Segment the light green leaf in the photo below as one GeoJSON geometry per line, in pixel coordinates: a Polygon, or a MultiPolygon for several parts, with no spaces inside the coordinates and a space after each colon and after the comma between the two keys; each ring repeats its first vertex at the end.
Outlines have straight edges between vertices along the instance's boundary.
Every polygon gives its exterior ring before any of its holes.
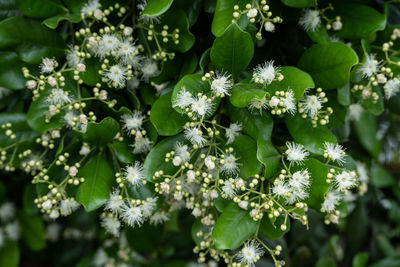
{"type": "Polygon", "coordinates": [[[244,135],[237,136],[232,144],[236,158],[238,158],[237,162],[240,167],[240,171],[239,176],[244,179],[255,175],[260,173],[262,167],[260,163],[257,159],[257,146],[255,141],[251,137],[244,135]]]}
{"type": "Polygon", "coordinates": [[[313,31],[310,30],[306,31],[311,40],[317,43],[327,43],[331,42],[330,36],[329,35],[324,25],[321,25],[320,27],[313,31]]]}
{"type": "Polygon", "coordinates": [[[52,29],[56,29],[60,22],[66,20],[73,23],[79,23],[82,19],[80,15],[79,14],[67,13],[65,14],[57,15],[49,18],[43,21],[43,24],[52,29]]]}
{"type": "Polygon", "coordinates": [[[265,178],[269,178],[273,176],[276,172],[278,168],[280,163],[281,155],[276,149],[273,145],[271,141],[266,141],[258,138],[257,143],[257,158],[265,167],[265,175],[264,173],[265,178]]]}
{"type": "Polygon", "coordinates": [[[266,216],[265,215],[261,221],[259,229],[260,233],[265,237],[271,240],[276,240],[280,238],[286,233],[290,230],[290,219],[289,216],[286,223],[287,229],[283,232],[280,227],[284,222],[285,218],[284,216],[280,216],[277,218],[275,217],[271,219],[266,216]]]}
{"type": "Polygon", "coordinates": [[[375,186],[379,188],[389,187],[393,186],[397,183],[396,182],[394,178],[388,170],[387,170],[383,167],[375,163],[375,164],[372,165],[371,170],[371,183],[375,186]]]}
{"type": "Polygon", "coordinates": [[[235,22],[227,28],[223,34],[215,39],[212,47],[211,48],[210,57],[213,64],[219,71],[223,72],[227,72],[231,74],[233,79],[236,79],[246,68],[250,62],[253,56],[254,52],[254,45],[250,34],[240,29],[240,28],[235,22]]]}
{"type": "MultiPolygon", "coordinates": [[[[234,6],[237,5],[243,10],[248,2],[247,0],[218,0],[215,9],[214,17],[213,18],[211,31],[216,37],[220,36],[225,32],[226,28],[232,24],[234,6]]],[[[244,30],[249,23],[248,18],[244,15],[239,19],[238,24],[244,30]]]]}
{"type": "Polygon", "coordinates": [[[298,64],[299,67],[310,74],[315,82],[316,86],[321,87],[324,89],[332,89],[343,86],[350,80],[350,71],[353,66],[358,63],[358,57],[354,50],[345,44],[336,42],[321,44],[316,44],[304,52],[298,64]]]}
{"type": "Polygon", "coordinates": [[[245,108],[250,104],[253,99],[261,99],[268,93],[264,90],[258,85],[254,83],[247,83],[241,82],[234,85],[231,92],[230,101],[233,106],[240,108],[245,108]]]}
{"type": "Polygon", "coordinates": [[[88,122],[86,132],[84,133],[77,132],[78,137],[79,137],[84,141],[88,143],[93,145],[98,146],[104,145],[112,141],[115,136],[120,128],[119,123],[114,119],[110,117],[105,117],[102,121],[98,122],[88,122]]]}
{"type": "Polygon", "coordinates": [[[173,2],[173,0],[148,0],[145,9],[141,12],[140,16],[146,16],[152,18],[159,16],[166,12],[172,4],[173,2]]]}
{"type": "Polygon", "coordinates": [[[79,186],[77,194],[77,201],[82,204],[87,212],[89,212],[99,208],[109,199],[109,195],[111,186],[114,180],[114,173],[107,160],[106,160],[99,154],[89,160],[79,171],[78,175],[85,178],[85,181],[79,186]]]}
{"type": "Polygon", "coordinates": [[[366,267],[367,262],[369,257],[369,254],[366,252],[358,252],[354,257],[352,263],[352,267],[366,267]]]}
{"type": "Polygon", "coordinates": [[[281,0],[281,2],[287,6],[296,8],[300,8],[313,7],[317,6],[317,0],[281,0]]]}

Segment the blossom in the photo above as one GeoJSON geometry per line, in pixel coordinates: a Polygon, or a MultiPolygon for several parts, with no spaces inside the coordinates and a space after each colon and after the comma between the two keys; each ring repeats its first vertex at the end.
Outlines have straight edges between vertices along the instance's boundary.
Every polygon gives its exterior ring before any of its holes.
{"type": "Polygon", "coordinates": [[[393,78],[395,79],[390,79],[389,82],[388,80],[384,86],[385,98],[388,99],[397,94],[400,90],[400,80],[397,78],[393,78]]]}
{"type": "Polygon", "coordinates": [[[123,177],[132,185],[136,187],[137,186],[142,183],[142,181],[144,178],[143,167],[140,162],[136,161],[135,164],[130,166],[126,167],[123,173],[123,177]]]}
{"type": "Polygon", "coordinates": [[[183,161],[181,162],[187,162],[190,158],[190,154],[188,150],[189,149],[188,146],[179,142],[177,142],[174,147],[175,154],[183,161]]]}
{"type": "Polygon", "coordinates": [[[115,218],[107,216],[102,216],[101,219],[101,223],[100,221],[101,226],[105,228],[106,232],[110,233],[111,234],[116,237],[118,237],[121,224],[119,220],[115,218]]]}
{"type": "Polygon", "coordinates": [[[139,207],[132,206],[128,205],[130,206],[124,206],[122,210],[121,216],[125,223],[132,227],[136,225],[141,226],[141,225],[144,221],[144,217],[142,211],[143,210],[139,207]]]}
{"type": "Polygon", "coordinates": [[[52,89],[50,94],[47,99],[48,102],[54,105],[63,105],[71,102],[71,98],[68,95],[68,93],[61,89],[52,89]]]}
{"type": "Polygon", "coordinates": [[[334,177],[335,181],[335,184],[338,190],[343,192],[347,190],[356,185],[356,176],[355,172],[352,172],[344,171],[339,174],[338,174],[334,177]]]}
{"type": "Polygon", "coordinates": [[[0,219],[3,221],[7,221],[12,219],[13,217],[14,219],[15,211],[15,205],[11,202],[4,202],[0,207],[0,219]]]}
{"type": "Polygon", "coordinates": [[[212,158],[214,158],[210,155],[208,156],[204,159],[204,162],[208,170],[213,170],[215,168],[215,164],[212,158]]]}
{"type": "Polygon", "coordinates": [[[61,215],[65,216],[70,215],[73,211],[77,210],[80,206],[80,204],[72,198],[67,198],[69,199],[65,199],[61,200],[59,208],[60,210],[61,215]]]}
{"type": "Polygon", "coordinates": [[[285,97],[282,99],[281,99],[283,102],[283,106],[286,110],[286,112],[293,114],[296,112],[296,107],[294,93],[290,88],[286,93],[285,91],[285,97]]]}
{"type": "Polygon", "coordinates": [[[345,161],[345,153],[343,147],[340,145],[328,142],[325,142],[324,145],[324,157],[329,159],[340,164],[343,164],[345,161]]]}
{"type": "Polygon", "coordinates": [[[225,155],[225,156],[220,170],[228,175],[235,175],[239,171],[239,167],[237,162],[237,158],[232,154],[229,154],[225,155]]]}
{"type": "Polygon", "coordinates": [[[217,73],[215,78],[213,78],[211,85],[211,90],[218,94],[225,95],[229,95],[232,88],[231,76],[217,73]]]}
{"type": "Polygon", "coordinates": [[[298,171],[294,172],[288,182],[289,186],[297,190],[302,190],[307,189],[310,185],[310,176],[308,171],[306,170],[300,170],[302,171],[298,171]]]}
{"type": "Polygon", "coordinates": [[[42,62],[39,66],[41,70],[41,73],[49,73],[53,72],[55,67],[56,67],[57,63],[55,59],[45,58],[44,59],[43,57],[42,62]]]}
{"type": "Polygon", "coordinates": [[[279,68],[273,66],[274,62],[272,61],[267,61],[262,64],[259,64],[253,71],[253,79],[256,83],[260,83],[266,85],[270,84],[277,76],[279,72],[279,68]]]}
{"type": "Polygon", "coordinates": [[[202,136],[202,132],[199,128],[195,127],[189,127],[191,128],[186,128],[184,132],[185,138],[189,140],[192,144],[197,145],[200,147],[202,147],[205,143],[207,140],[202,136]]]}
{"type": "Polygon", "coordinates": [[[255,267],[254,263],[258,261],[264,253],[262,249],[256,241],[253,240],[245,243],[244,246],[240,252],[237,257],[238,257],[239,262],[245,264],[249,265],[251,267],[255,267]]]}
{"type": "Polygon", "coordinates": [[[225,132],[225,136],[228,138],[227,143],[228,144],[229,144],[233,143],[235,138],[239,135],[241,130],[242,130],[242,125],[239,123],[231,123],[229,127],[230,128],[227,128],[225,132]]]}
{"type": "Polygon", "coordinates": [[[134,111],[134,113],[132,114],[126,114],[122,115],[123,128],[127,130],[129,134],[140,129],[141,129],[145,117],[142,113],[138,111],[134,111]]]}
{"type": "Polygon", "coordinates": [[[312,118],[313,118],[317,115],[318,111],[322,108],[323,100],[322,98],[317,96],[318,95],[306,95],[301,101],[303,107],[306,113],[312,118]]]}
{"type": "Polygon", "coordinates": [[[309,156],[309,152],[307,151],[303,145],[292,142],[286,142],[287,149],[285,153],[288,161],[293,162],[297,164],[302,164],[305,159],[309,156]]]}
{"type": "Polygon", "coordinates": [[[369,180],[368,170],[366,164],[362,163],[363,162],[356,161],[356,167],[358,175],[359,181],[365,183],[367,183],[369,180]]]}
{"type": "Polygon", "coordinates": [[[315,31],[320,26],[321,22],[320,12],[317,10],[310,9],[306,9],[303,13],[299,20],[299,25],[302,26],[305,30],[310,31],[315,31]]]}
{"type": "Polygon", "coordinates": [[[341,196],[339,192],[335,191],[330,191],[326,193],[324,200],[321,206],[321,211],[323,212],[327,212],[329,213],[334,211],[336,207],[339,203],[341,199],[341,196]]]}
{"type": "Polygon", "coordinates": [[[349,119],[349,120],[353,121],[357,121],[359,120],[361,116],[364,111],[363,107],[360,104],[357,103],[349,105],[348,109],[348,113],[347,115],[349,119]]]}
{"type": "Polygon", "coordinates": [[[265,31],[270,32],[274,32],[275,30],[275,25],[271,22],[269,21],[265,23],[264,26],[265,31]]]}
{"type": "Polygon", "coordinates": [[[107,54],[108,53],[115,52],[119,49],[120,45],[120,41],[118,37],[114,34],[103,34],[101,38],[96,47],[96,55],[102,58],[104,58],[107,54]]]}
{"type": "MultiPolygon", "coordinates": [[[[18,222],[16,221],[13,222],[8,224],[4,227],[4,231],[7,237],[10,239],[15,241],[19,239],[20,235],[20,230],[21,230],[18,222]]],[[[0,246],[1,248],[1,244],[0,246]]]]}
{"type": "Polygon", "coordinates": [[[125,86],[126,78],[127,80],[128,73],[125,67],[122,66],[117,64],[112,66],[107,70],[104,71],[104,75],[114,87],[121,87],[125,86]]]}
{"type": "Polygon", "coordinates": [[[139,53],[138,48],[138,46],[135,46],[134,43],[133,43],[128,40],[125,40],[119,43],[119,47],[116,53],[117,53],[117,56],[126,64],[130,64],[130,63],[133,59],[133,57],[137,55],[139,53]]]}
{"type": "Polygon", "coordinates": [[[153,77],[159,74],[159,70],[156,62],[150,59],[145,59],[143,62],[141,69],[142,73],[142,79],[146,81],[151,77],[153,77]]]}
{"type": "Polygon", "coordinates": [[[375,59],[375,55],[373,54],[366,54],[366,58],[364,64],[363,62],[359,70],[365,77],[370,77],[372,76],[378,71],[380,63],[375,59]]]}
{"type": "Polygon", "coordinates": [[[258,12],[256,8],[252,8],[248,10],[247,15],[249,18],[253,18],[257,16],[258,12]]]}
{"type": "Polygon", "coordinates": [[[150,224],[154,225],[158,225],[163,223],[169,220],[169,215],[164,212],[155,212],[150,218],[150,224]]]}
{"type": "Polygon", "coordinates": [[[207,115],[211,113],[213,104],[206,96],[199,96],[195,98],[194,98],[192,102],[190,107],[191,111],[196,113],[197,115],[201,117],[207,115]]]}
{"type": "Polygon", "coordinates": [[[157,197],[150,197],[152,198],[147,198],[143,205],[140,206],[140,207],[142,211],[143,216],[148,217],[150,217],[154,211],[157,206],[157,197]]]}
{"type": "Polygon", "coordinates": [[[113,211],[111,212],[116,213],[120,212],[124,204],[124,202],[119,194],[119,190],[117,189],[110,193],[110,196],[105,205],[105,209],[108,210],[113,211]]]}
{"type": "Polygon", "coordinates": [[[66,57],[68,64],[70,67],[74,67],[78,65],[82,61],[78,55],[78,51],[74,49],[75,48],[71,45],[69,45],[66,57]]]}
{"type": "Polygon", "coordinates": [[[99,0],[90,0],[82,6],[81,11],[82,14],[87,15],[90,13],[94,13],[96,10],[100,8],[100,5],[99,0]]]}
{"type": "Polygon", "coordinates": [[[272,192],[276,195],[279,196],[284,197],[289,193],[291,192],[290,188],[288,186],[285,182],[284,180],[278,179],[274,184],[272,188],[272,192]]]}
{"type": "Polygon", "coordinates": [[[233,181],[230,179],[229,180],[225,180],[224,183],[224,184],[221,189],[222,189],[223,193],[227,196],[229,197],[235,195],[236,193],[236,189],[235,189],[233,181]]]}
{"type": "Polygon", "coordinates": [[[134,149],[133,152],[134,154],[138,154],[143,153],[149,151],[151,146],[152,142],[149,138],[143,136],[141,132],[139,131],[137,131],[135,135],[135,143],[132,145],[134,149]]]}
{"type": "Polygon", "coordinates": [[[189,92],[185,90],[187,89],[183,86],[181,90],[178,93],[173,104],[173,107],[178,107],[182,109],[183,109],[191,105],[193,102],[192,94],[189,92]]]}

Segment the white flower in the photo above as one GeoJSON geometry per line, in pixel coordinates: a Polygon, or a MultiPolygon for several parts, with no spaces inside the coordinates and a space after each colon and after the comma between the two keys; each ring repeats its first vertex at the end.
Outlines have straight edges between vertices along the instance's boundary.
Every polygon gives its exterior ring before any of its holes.
{"type": "Polygon", "coordinates": [[[84,156],[89,154],[90,152],[90,148],[88,144],[87,143],[83,143],[83,144],[79,152],[79,154],[84,156]]]}
{"type": "Polygon", "coordinates": [[[56,67],[57,63],[55,59],[45,58],[44,59],[43,57],[42,62],[39,66],[41,70],[41,73],[49,73],[53,72],[55,67],[56,67]]]}
{"type": "Polygon", "coordinates": [[[291,192],[290,188],[287,185],[284,180],[283,180],[280,179],[275,182],[274,183],[273,188],[272,186],[272,191],[275,195],[279,196],[284,197],[289,193],[291,192]]]}
{"type": "Polygon", "coordinates": [[[168,215],[166,213],[162,212],[155,212],[150,218],[150,224],[155,225],[155,226],[163,223],[169,220],[170,219],[168,215]]]}
{"type": "Polygon", "coordinates": [[[224,181],[224,185],[222,186],[222,190],[225,195],[229,197],[235,195],[236,193],[236,191],[234,187],[234,183],[229,179],[224,181]]]}
{"type": "Polygon", "coordinates": [[[301,200],[303,200],[309,196],[308,192],[303,188],[295,189],[296,188],[291,188],[291,191],[286,203],[291,205],[301,200]]]}
{"type": "Polygon", "coordinates": [[[364,111],[364,110],[360,104],[357,103],[349,105],[348,109],[348,113],[347,115],[349,119],[349,120],[353,121],[357,121],[359,120],[361,116],[364,111]]]}
{"type": "Polygon", "coordinates": [[[52,204],[50,200],[47,200],[42,203],[42,208],[45,210],[50,210],[52,208],[52,204]]]}
{"type": "Polygon", "coordinates": [[[35,80],[28,80],[26,83],[27,88],[32,90],[35,89],[37,84],[35,80]]]}
{"type": "Polygon", "coordinates": [[[356,176],[355,172],[352,172],[344,171],[339,174],[338,174],[334,177],[335,181],[335,184],[338,190],[343,192],[347,190],[356,185],[356,176]]]}
{"type": "Polygon", "coordinates": [[[195,171],[191,170],[189,170],[189,172],[188,170],[186,174],[187,178],[187,182],[190,183],[194,182],[196,177],[195,171]]]}
{"type": "Polygon", "coordinates": [[[77,50],[76,51],[72,45],[69,45],[66,57],[68,64],[69,67],[74,68],[80,63],[81,63],[81,59],[78,55],[77,50]]]}
{"type": "Polygon", "coordinates": [[[185,138],[191,142],[192,144],[197,145],[200,147],[202,147],[205,143],[207,141],[202,135],[202,131],[196,127],[189,127],[191,128],[186,128],[184,132],[185,138]]]}
{"type": "Polygon", "coordinates": [[[75,177],[77,175],[78,171],[78,169],[74,166],[73,166],[69,168],[68,173],[70,176],[75,177]]]}
{"type": "Polygon", "coordinates": [[[375,55],[373,54],[367,54],[366,57],[365,61],[359,69],[359,70],[364,76],[369,78],[370,77],[372,76],[378,71],[380,63],[375,59],[375,55]]]}
{"type": "Polygon", "coordinates": [[[125,114],[121,117],[122,119],[123,125],[124,123],[123,128],[127,130],[129,134],[131,134],[133,130],[134,131],[141,129],[143,122],[143,120],[146,118],[141,112],[137,111],[133,111],[135,112],[131,115],[132,114],[125,114]]]}
{"type": "Polygon", "coordinates": [[[297,110],[296,107],[294,95],[294,93],[293,91],[289,89],[285,94],[285,97],[282,99],[281,99],[283,102],[283,107],[287,110],[285,111],[291,114],[294,114],[296,111],[297,110]]]}
{"type": "Polygon", "coordinates": [[[94,255],[92,264],[97,267],[102,267],[107,266],[108,261],[109,263],[109,258],[106,252],[101,248],[97,250],[97,251],[94,255]]]}
{"type": "Polygon", "coordinates": [[[265,31],[270,32],[274,32],[275,30],[275,25],[271,22],[269,21],[265,23],[264,26],[265,31]]]}
{"type": "Polygon", "coordinates": [[[213,170],[215,168],[215,164],[213,160],[212,161],[212,156],[211,155],[207,156],[204,160],[204,162],[208,170],[213,170]]]}
{"type": "Polygon", "coordinates": [[[310,176],[307,170],[302,170],[293,173],[291,178],[290,178],[288,183],[290,187],[294,188],[294,189],[303,191],[303,190],[308,188],[310,185],[310,176]]]}
{"type": "Polygon", "coordinates": [[[197,115],[201,117],[209,114],[213,111],[212,110],[213,103],[209,101],[206,96],[199,96],[195,98],[194,98],[190,107],[191,111],[196,113],[197,115]]]}
{"type": "Polygon", "coordinates": [[[80,204],[72,198],[68,198],[70,199],[65,199],[61,200],[59,210],[60,208],[60,211],[61,215],[65,216],[69,215],[80,207],[80,204]]]}
{"type": "Polygon", "coordinates": [[[128,75],[126,68],[120,65],[112,65],[108,70],[104,71],[104,75],[114,87],[121,87],[125,86],[126,79],[128,75]]]}
{"type": "Polygon", "coordinates": [[[250,101],[249,108],[251,110],[256,109],[260,110],[260,114],[264,108],[265,109],[269,105],[269,101],[264,97],[260,99],[258,98],[254,98],[250,101]]]}
{"type": "Polygon", "coordinates": [[[114,213],[119,213],[124,205],[124,202],[119,194],[119,190],[117,189],[110,193],[110,196],[105,205],[105,209],[110,211],[114,213]]]}
{"type": "Polygon", "coordinates": [[[54,86],[56,86],[57,82],[57,81],[53,76],[49,76],[47,82],[48,80],[49,85],[54,86]]]}
{"type": "Polygon", "coordinates": [[[142,72],[142,79],[146,81],[151,77],[153,77],[159,74],[159,70],[156,62],[150,59],[145,59],[142,66],[140,69],[142,72]]]}
{"type": "Polygon", "coordinates": [[[89,13],[93,13],[100,7],[99,0],[91,0],[82,6],[81,11],[84,15],[88,15],[89,13]]]}
{"type": "Polygon", "coordinates": [[[150,217],[156,208],[157,206],[157,197],[153,197],[146,199],[146,200],[143,205],[140,206],[140,207],[142,211],[143,216],[148,217],[150,217]]]}
{"type": "Polygon", "coordinates": [[[99,57],[103,58],[105,57],[107,53],[116,52],[120,46],[120,41],[118,37],[113,34],[105,34],[103,35],[102,35],[101,39],[97,44],[96,49],[96,53],[99,57]]]}
{"type": "Polygon", "coordinates": [[[72,111],[68,111],[64,116],[63,118],[66,123],[69,127],[72,127],[76,125],[76,124],[75,120],[79,118],[78,117],[76,113],[72,111]]]}
{"type": "Polygon", "coordinates": [[[330,191],[325,194],[324,202],[322,203],[321,210],[322,212],[326,212],[329,213],[334,211],[336,207],[339,203],[341,199],[341,196],[339,192],[335,191],[330,191]]]}
{"type": "Polygon", "coordinates": [[[359,181],[363,183],[367,183],[369,180],[368,170],[366,165],[364,163],[356,161],[356,165],[359,181]]]}
{"type": "Polygon", "coordinates": [[[151,83],[152,85],[156,90],[156,96],[160,96],[162,92],[167,86],[169,83],[170,82],[166,82],[161,84],[157,84],[153,82],[151,83]]]}
{"type": "Polygon", "coordinates": [[[388,99],[397,94],[400,90],[400,80],[397,78],[393,78],[395,79],[390,79],[384,86],[385,98],[388,99]]]}
{"type": "Polygon", "coordinates": [[[134,186],[136,187],[141,184],[142,184],[142,180],[145,178],[143,172],[143,166],[139,163],[141,162],[136,161],[134,165],[130,166],[129,166],[124,170],[123,175],[124,179],[125,179],[134,186]]]}
{"type": "Polygon", "coordinates": [[[243,200],[238,203],[239,207],[246,210],[248,207],[248,203],[249,205],[248,201],[243,200]]]}
{"type": "Polygon", "coordinates": [[[116,237],[118,237],[121,224],[119,220],[118,219],[107,216],[102,216],[101,219],[101,223],[100,221],[101,226],[105,228],[106,232],[110,233],[111,234],[116,237]]]}
{"type": "Polygon", "coordinates": [[[249,18],[253,18],[257,16],[258,12],[256,8],[251,8],[253,9],[249,9],[247,13],[247,15],[249,18]]]}
{"type": "Polygon", "coordinates": [[[142,209],[139,207],[125,206],[122,211],[122,213],[121,215],[125,223],[129,224],[128,225],[133,227],[134,226],[137,224],[139,227],[144,221],[144,217],[142,213],[142,209]]]}
{"type": "Polygon", "coordinates": [[[68,93],[61,89],[52,89],[50,94],[47,99],[48,102],[54,105],[63,105],[71,102],[71,98],[68,95],[68,93]]]}
{"type": "Polygon", "coordinates": [[[325,149],[324,153],[324,157],[336,162],[342,165],[345,161],[345,157],[344,159],[345,153],[343,147],[340,145],[328,142],[325,142],[324,145],[324,149],[325,149]]]}
{"type": "Polygon", "coordinates": [[[216,93],[224,95],[229,95],[232,88],[231,76],[218,73],[216,73],[216,77],[213,78],[211,85],[211,90],[215,92],[216,93]]]}
{"type": "Polygon", "coordinates": [[[297,164],[302,164],[305,159],[309,156],[309,152],[307,151],[303,145],[294,143],[295,142],[286,142],[287,149],[285,153],[288,161],[293,162],[297,164]]]}
{"type": "Polygon", "coordinates": [[[152,143],[153,142],[146,137],[143,137],[143,136],[140,131],[137,131],[135,135],[135,142],[133,145],[134,150],[133,151],[134,154],[138,154],[143,153],[149,151],[152,143]]]}
{"type": "Polygon", "coordinates": [[[343,26],[342,22],[340,20],[336,20],[336,21],[332,23],[332,29],[336,31],[341,30],[343,26]]]}
{"type": "Polygon", "coordinates": [[[189,149],[188,146],[179,142],[177,142],[174,147],[175,154],[185,163],[186,162],[190,159],[190,154],[188,150],[189,149]]]}
{"type": "Polygon", "coordinates": [[[272,96],[268,103],[269,106],[273,108],[274,108],[278,106],[280,102],[280,99],[276,96],[272,96]]]}
{"type": "Polygon", "coordinates": [[[126,36],[130,36],[133,32],[133,28],[131,27],[124,27],[123,34],[126,36]]]}
{"type": "Polygon", "coordinates": [[[256,83],[260,83],[266,85],[270,84],[277,76],[279,72],[278,68],[273,66],[274,61],[267,61],[262,64],[258,65],[253,71],[253,79],[256,83]]]}
{"type": "Polygon", "coordinates": [[[52,210],[49,215],[50,218],[54,220],[58,218],[60,215],[59,211],[57,210],[52,210]]]}
{"type": "Polygon", "coordinates": [[[125,40],[121,42],[120,41],[119,47],[117,51],[117,56],[126,64],[130,64],[130,63],[133,59],[133,57],[137,55],[139,53],[138,48],[138,46],[136,46],[131,42],[129,40],[125,40]]]}
{"type": "Polygon", "coordinates": [[[239,123],[231,123],[229,127],[229,128],[226,129],[225,136],[228,138],[227,143],[228,144],[229,144],[233,143],[237,135],[238,136],[242,130],[242,125],[239,123]]]}
{"type": "Polygon", "coordinates": [[[11,202],[4,202],[0,207],[0,219],[3,221],[7,221],[13,219],[15,215],[15,205],[11,202]]]}
{"type": "Polygon", "coordinates": [[[201,216],[202,213],[201,210],[197,207],[193,209],[192,214],[194,217],[198,217],[201,216]]]}
{"type": "Polygon", "coordinates": [[[221,171],[228,175],[236,175],[239,170],[239,164],[235,161],[237,161],[236,157],[232,154],[229,154],[225,155],[221,169],[221,171]]]}
{"type": "Polygon", "coordinates": [[[182,109],[183,109],[191,105],[193,102],[192,94],[189,92],[185,90],[187,89],[183,86],[181,90],[179,91],[173,104],[173,107],[178,107],[182,109]]]}
{"type": "Polygon", "coordinates": [[[318,113],[318,112],[322,107],[323,101],[324,100],[316,95],[306,95],[301,101],[301,102],[306,113],[312,118],[314,118],[318,113]]]}
{"type": "Polygon", "coordinates": [[[320,26],[321,22],[320,14],[318,10],[309,9],[305,9],[303,13],[299,20],[299,25],[302,26],[305,30],[310,31],[314,31],[320,26]]]}
{"type": "Polygon", "coordinates": [[[247,264],[248,266],[252,267],[256,266],[253,264],[258,261],[260,259],[264,252],[257,242],[253,240],[245,243],[244,246],[240,252],[237,257],[238,257],[239,262],[243,264],[247,264]]]}
{"type": "Polygon", "coordinates": [[[20,227],[17,221],[14,221],[14,222],[7,224],[4,229],[6,236],[10,239],[15,241],[19,239],[20,235],[20,227]]]}

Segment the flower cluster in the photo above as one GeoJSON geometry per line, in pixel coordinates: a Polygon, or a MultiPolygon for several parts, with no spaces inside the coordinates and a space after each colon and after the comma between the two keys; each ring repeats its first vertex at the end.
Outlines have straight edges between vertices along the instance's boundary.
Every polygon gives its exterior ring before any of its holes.
{"type": "Polygon", "coordinates": [[[298,24],[307,31],[313,32],[318,30],[322,25],[323,21],[327,22],[326,23],[325,28],[328,30],[340,31],[342,29],[343,25],[341,21],[341,17],[337,16],[332,19],[327,16],[326,13],[335,10],[333,6],[330,2],[327,7],[321,9],[317,8],[313,9],[307,9],[303,10],[303,13],[299,20],[298,24]]]}

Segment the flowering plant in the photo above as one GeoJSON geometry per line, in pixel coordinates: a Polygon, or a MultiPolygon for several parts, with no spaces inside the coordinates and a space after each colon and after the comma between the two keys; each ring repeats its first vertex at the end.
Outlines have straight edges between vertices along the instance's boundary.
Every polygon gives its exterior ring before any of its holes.
{"type": "MultiPolygon", "coordinates": [[[[60,231],[80,249],[69,259],[53,259],[57,263],[84,266],[128,266],[161,264],[184,266],[188,258],[206,266],[253,266],[268,261],[277,266],[300,265],[299,242],[295,233],[321,226],[317,222],[334,225],[331,229],[344,229],[347,215],[359,214],[359,205],[368,199],[369,180],[376,189],[397,184],[386,166],[399,166],[399,132],[400,70],[399,47],[400,28],[390,25],[390,9],[396,10],[396,1],[390,1],[383,6],[345,1],[287,0],[275,1],[197,0],[99,1],[17,0],[1,4],[0,41],[0,109],[0,168],[6,175],[1,184],[0,229],[0,266],[17,266],[19,261],[19,236],[33,250],[43,250],[48,242],[57,242],[60,231]],[[178,250],[192,246],[182,256],[178,250]]],[[[334,257],[327,258],[322,253],[310,260],[322,266],[353,260],[365,265],[366,255],[351,251],[344,257],[337,248],[334,257]]]]}

